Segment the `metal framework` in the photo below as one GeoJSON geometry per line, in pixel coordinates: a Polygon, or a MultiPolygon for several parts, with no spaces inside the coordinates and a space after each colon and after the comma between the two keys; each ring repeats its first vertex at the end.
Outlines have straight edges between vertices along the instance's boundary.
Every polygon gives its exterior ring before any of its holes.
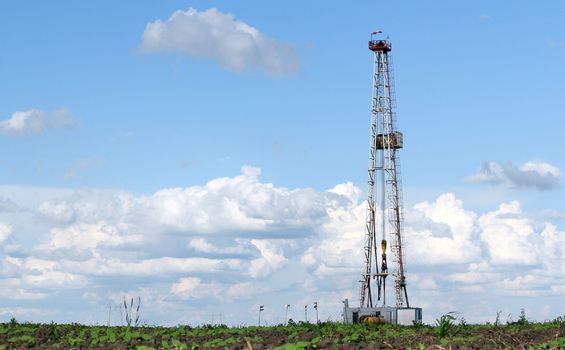
{"type": "Polygon", "coordinates": [[[368,177],[368,191],[366,221],[365,266],[361,281],[360,296],[360,307],[372,308],[380,304],[386,307],[386,278],[391,274],[394,278],[394,287],[397,307],[410,307],[406,287],[406,282],[402,240],[402,225],[403,221],[402,206],[402,189],[400,177],[399,151],[403,146],[403,135],[396,128],[394,81],[392,69],[391,44],[388,40],[379,39],[378,35],[382,32],[372,32],[368,47],[374,53],[374,62],[372,84],[372,98],[368,177]],[[389,249],[392,256],[391,270],[387,262],[387,237],[391,243],[389,249]],[[380,232],[380,253],[376,234],[380,232]],[[378,221],[381,227],[376,227],[378,221]]]}

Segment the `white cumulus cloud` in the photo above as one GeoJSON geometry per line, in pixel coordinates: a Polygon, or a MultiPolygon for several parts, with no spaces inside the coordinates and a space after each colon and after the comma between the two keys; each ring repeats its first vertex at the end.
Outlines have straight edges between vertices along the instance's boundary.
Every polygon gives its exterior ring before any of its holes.
{"type": "Polygon", "coordinates": [[[12,228],[10,225],[0,222],[0,244],[1,244],[7,240],[8,238],[12,233],[12,228]]]}
{"type": "Polygon", "coordinates": [[[252,277],[264,277],[277,270],[287,261],[278,242],[274,241],[252,239],[251,242],[261,253],[261,257],[251,261],[250,265],[249,272],[252,277]]]}
{"type": "Polygon", "coordinates": [[[98,254],[96,249],[114,247],[122,245],[133,245],[143,243],[143,236],[138,234],[136,235],[132,234],[128,235],[122,234],[118,227],[101,222],[96,224],[92,224],[80,223],[63,228],[54,228],[50,231],[47,242],[39,247],[53,253],[58,250],[67,251],[72,251],[73,253],[88,252],[94,255],[98,254]]]}
{"type": "Polygon", "coordinates": [[[112,196],[99,198],[92,194],[78,195],[72,200],[45,201],[40,204],[37,211],[38,216],[54,222],[65,223],[81,222],[96,223],[101,221],[110,222],[122,222],[132,226],[151,227],[156,231],[171,230],[188,235],[207,234],[211,235],[235,232],[246,232],[246,237],[252,232],[278,232],[283,235],[308,235],[316,223],[321,223],[325,216],[327,208],[336,207],[349,203],[351,199],[345,195],[330,191],[320,192],[310,189],[289,189],[275,186],[260,181],[261,170],[257,168],[244,166],[239,176],[218,178],[210,181],[203,186],[164,189],[148,196],[134,196],[123,193],[117,193],[112,196]]]}
{"type": "Polygon", "coordinates": [[[13,135],[21,135],[42,133],[50,129],[62,129],[75,127],[77,123],[75,119],[67,108],[62,108],[52,112],[48,112],[36,109],[32,109],[27,111],[15,111],[10,118],[4,120],[0,120],[0,134],[13,135]]]}
{"type": "Polygon", "coordinates": [[[548,190],[557,188],[562,174],[559,168],[551,164],[540,162],[528,162],[518,167],[515,166],[511,163],[502,164],[495,162],[486,162],[482,164],[479,172],[467,177],[468,181],[479,183],[485,183],[505,186],[511,188],[533,188],[539,190],[548,190]]]}
{"type": "Polygon", "coordinates": [[[274,75],[290,73],[296,70],[298,62],[297,56],[292,45],[279,42],[268,37],[257,29],[240,20],[236,20],[233,14],[223,13],[214,8],[203,11],[198,11],[192,8],[185,11],[176,11],[165,21],[158,20],[148,23],[142,36],[141,49],[145,52],[175,52],[199,58],[215,60],[221,65],[234,71],[243,72],[252,68],[257,68],[274,75]]]}
{"type": "Polygon", "coordinates": [[[419,264],[436,264],[445,263],[458,264],[476,261],[481,258],[481,251],[477,243],[476,236],[477,229],[476,224],[476,214],[464,209],[462,201],[456,199],[453,194],[447,193],[439,196],[434,203],[424,202],[415,205],[406,222],[406,241],[409,242],[413,261],[419,264]],[[443,228],[439,224],[445,224],[443,228]]]}
{"type": "Polygon", "coordinates": [[[217,295],[221,291],[221,287],[216,283],[203,283],[200,278],[194,277],[182,277],[177,283],[172,284],[170,292],[182,299],[193,299],[208,298],[217,295]]]}

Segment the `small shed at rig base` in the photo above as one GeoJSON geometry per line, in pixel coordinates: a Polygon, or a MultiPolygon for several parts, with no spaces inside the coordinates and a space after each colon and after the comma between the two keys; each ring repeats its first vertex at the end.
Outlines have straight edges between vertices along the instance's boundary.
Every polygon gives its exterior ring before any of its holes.
{"type": "Polygon", "coordinates": [[[361,307],[349,307],[349,303],[348,299],[343,300],[344,308],[342,315],[344,323],[351,324],[361,323],[364,318],[373,316],[382,317],[385,319],[388,324],[408,325],[412,325],[416,323],[422,323],[422,308],[398,307],[390,307],[386,306],[369,308],[361,307]]]}

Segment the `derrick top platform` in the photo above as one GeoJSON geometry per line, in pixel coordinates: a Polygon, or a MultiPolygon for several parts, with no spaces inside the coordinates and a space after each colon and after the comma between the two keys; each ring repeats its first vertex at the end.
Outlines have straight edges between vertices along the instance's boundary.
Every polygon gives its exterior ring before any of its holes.
{"type": "Polygon", "coordinates": [[[390,52],[392,48],[390,41],[377,38],[377,35],[383,33],[380,31],[375,32],[371,33],[371,38],[368,43],[368,49],[374,52],[378,51],[385,52],[390,52]]]}

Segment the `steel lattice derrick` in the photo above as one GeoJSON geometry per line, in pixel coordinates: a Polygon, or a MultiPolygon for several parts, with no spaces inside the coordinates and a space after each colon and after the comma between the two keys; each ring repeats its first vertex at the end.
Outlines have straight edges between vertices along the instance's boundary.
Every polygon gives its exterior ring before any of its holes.
{"type": "Polygon", "coordinates": [[[386,305],[386,278],[389,274],[395,277],[395,294],[397,307],[409,306],[407,294],[402,239],[402,191],[398,150],[403,146],[403,135],[396,130],[396,117],[393,110],[395,106],[394,89],[394,82],[392,70],[391,45],[388,40],[380,40],[374,39],[372,34],[369,44],[369,48],[374,54],[373,76],[372,80],[371,131],[369,153],[367,210],[366,216],[365,259],[365,267],[361,282],[360,297],[360,307],[373,307],[373,301],[377,302],[382,300],[382,304],[386,305]],[[379,255],[377,240],[377,212],[380,208],[380,216],[381,250],[379,255]],[[387,237],[391,243],[389,248],[392,255],[392,269],[389,273],[387,258],[387,237]],[[372,279],[376,280],[377,297],[374,301],[373,291],[371,287],[372,279]],[[379,206],[375,198],[380,195],[379,206]],[[378,262],[379,256],[381,261],[380,272],[378,262]]]}

